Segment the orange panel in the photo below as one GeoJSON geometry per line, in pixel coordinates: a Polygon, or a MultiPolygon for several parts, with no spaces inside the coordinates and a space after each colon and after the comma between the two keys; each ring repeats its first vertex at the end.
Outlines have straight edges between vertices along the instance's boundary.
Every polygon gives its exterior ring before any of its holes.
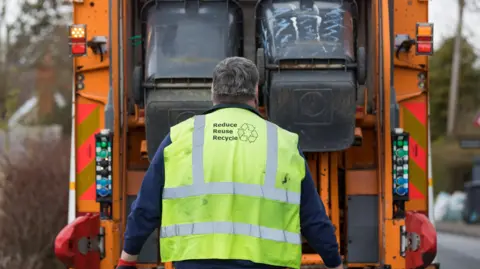
{"type": "MultiPolygon", "coordinates": [[[[87,40],[89,40],[95,36],[103,36],[108,37],[109,33],[109,29],[108,6],[108,1],[92,1],[93,5],[87,4],[88,3],[80,4],[73,4],[74,8],[73,19],[74,24],[87,24],[87,40]]],[[[108,64],[109,58],[108,56],[104,57],[103,62],[100,61],[100,56],[93,54],[91,49],[88,49],[88,56],[75,58],[75,63],[77,67],[82,66],[85,68],[87,68],[101,64],[108,64]]]]}
{"type": "Polygon", "coordinates": [[[376,195],[379,193],[378,190],[377,171],[373,169],[369,170],[346,170],[346,195],[376,195]]]}
{"type": "Polygon", "coordinates": [[[105,257],[109,257],[101,260],[101,268],[114,268],[119,258],[121,251],[121,247],[119,239],[120,239],[120,225],[110,220],[102,220],[100,226],[104,228],[105,236],[104,234],[105,250],[105,257]]]}
{"type": "Polygon", "coordinates": [[[144,170],[148,169],[149,162],[147,159],[143,159],[141,152],[142,142],[145,138],[144,128],[135,128],[131,127],[128,131],[127,140],[127,148],[129,149],[127,153],[127,169],[144,170]]]}
{"type": "Polygon", "coordinates": [[[127,184],[126,189],[127,195],[137,195],[142,183],[145,172],[143,171],[127,171],[127,184]]]}
{"type": "MultiPolygon", "coordinates": [[[[88,49],[87,56],[73,58],[75,85],[81,85],[75,93],[75,106],[76,110],[75,120],[76,132],[75,136],[76,142],[76,180],[77,202],[77,212],[99,212],[99,206],[95,199],[95,149],[94,134],[104,127],[104,106],[107,100],[108,88],[108,79],[109,75],[108,68],[108,56],[105,55],[103,62],[100,60],[100,56],[94,55],[92,51],[88,49]]],[[[81,4],[73,4],[73,24],[86,24],[86,36],[88,40],[95,36],[108,36],[108,2],[99,2],[92,5],[81,4]]]]}
{"type": "Polygon", "coordinates": [[[405,220],[385,220],[385,237],[388,238],[385,256],[386,260],[388,260],[388,264],[390,264],[392,269],[405,269],[405,258],[400,255],[400,227],[405,225],[405,220]]]}
{"type": "MultiPolygon", "coordinates": [[[[394,1],[394,34],[408,34],[412,38],[416,38],[416,22],[428,22],[428,1],[420,1],[394,1]]],[[[411,65],[419,67],[421,65],[427,66],[428,62],[428,57],[424,56],[415,56],[415,48],[413,45],[409,54],[401,53],[399,59],[395,59],[395,65],[411,65]]],[[[395,72],[395,80],[397,76],[395,72]]]]}
{"type": "MultiPolygon", "coordinates": [[[[400,115],[401,127],[410,133],[410,186],[410,200],[406,205],[407,210],[428,211],[428,185],[427,166],[426,168],[428,147],[427,142],[428,133],[426,124],[428,99],[427,94],[428,84],[428,56],[415,56],[415,47],[412,47],[410,53],[400,53],[399,59],[395,59],[394,80],[397,97],[401,107],[400,115]],[[418,88],[418,74],[423,71],[427,78],[427,82],[424,89],[418,88]]],[[[416,23],[428,22],[428,1],[395,1],[394,16],[394,34],[408,34],[411,38],[415,38],[416,34],[416,23]]]]}
{"type": "Polygon", "coordinates": [[[417,77],[421,70],[407,68],[396,66],[394,70],[395,70],[394,75],[395,73],[394,82],[395,88],[397,96],[396,97],[398,102],[401,102],[402,100],[409,99],[421,95],[424,90],[421,90],[418,86],[418,79],[417,77]]]}
{"type": "MultiPolygon", "coordinates": [[[[120,112],[122,108],[118,106],[121,104],[120,100],[122,97],[120,87],[121,87],[120,82],[121,57],[119,57],[121,54],[120,44],[125,41],[120,39],[119,33],[121,25],[118,22],[122,21],[120,12],[121,8],[120,5],[124,4],[125,1],[108,1],[111,3],[109,11],[111,15],[110,19],[104,24],[108,24],[110,20],[110,32],[109,43],[112,49],[108,52],[113,56],[110,68],[112,84],[114,111],[114,124],[113,128],[116,135],[114,135],[113,148],[113,167],[114,171],[112,181],[113,186],[124,186],[123,168],[122,166],[124,154],[120,154],[123,150],[124,140],[122,140],[123,134],[121,135],[122,130],[120,124],[121,120],[120,115],[122,115],[120,112]]],[[[121,228],[125,230],[125,220],[121,218],[126,215],[125,204],[126,199],[124,190],[122,193],[123,188],[113,188],[113,193],[112,214],[114,219],[122,221],[121,228]]],[[[123,243],[123,236],[120,238],[122,239],[121,244],[123,243]]]]}
{"type": "Polygon", "coordinates": [[[323,264],[323,260],[322,259],[319,255],[315,254],[303,254],[302,257],[302,265],[308,265],[323,264]]]}
{"type": "Polygon", "coordinates": [[[391,265],[393,269],[404,269],[404,267],[399,267],[399,263],[391,260],[392,258],[389,253],[394,252],[399,253],[399,244],[395,245],[396,239],[399,239],[399,233],[388,233],[392,228],[390,223],[386,220],[392,218],[392,183],[391,160],[388,156],[391,156],[391,142],[387,135],[391,132],[390,120],[390,103],[391,73],[392,63],[390,58],[392,45],[390,43],[390,35],[389,0],[382,0],[376,3],[382,3],[376,9],[379,22],[378,36],[382,39],[382,46],[378,47],[378,54],[383,60],[379,67],[383,74],[380,78],[379,85],[381,88],[377,90],[383,91],[383,100],[378,98],[377,102],[378,107],[383,104],[383,114],[378,118],[377,139],[378,151],[377,149],[378,159],[379,189],[382,195],[379,201],[379,238],[380,260],[391,265]],[[379,121],[383,118],[383,122],[379,121]]]}
{"type": "Polygon", "coordinates": [[[372,129],[363,129],[362,132],[363,138],[361,146],[357,147],[353,147],[349,148],[346,152],[346,169],[359,168],[370,168],[375,167],[376,161],[375,162],[376,157],[375,136],[375,131],[372,129]]]}

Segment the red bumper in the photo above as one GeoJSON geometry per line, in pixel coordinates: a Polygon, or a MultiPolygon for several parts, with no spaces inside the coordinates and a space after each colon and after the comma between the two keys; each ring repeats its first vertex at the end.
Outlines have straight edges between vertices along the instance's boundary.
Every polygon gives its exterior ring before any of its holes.
{"type": "Polygon", "coordinates": [[[406,212],[406,230],[409,240],[409,247],[406,253],[406,268],[411,269],[417,269],[426,268],[431,265],[437,254],[437,236],[435,228],[429,220],[424,214],[416,212],[406,212]]]}
{"type": "Polygon", "coordinates": [[[98,214],[86,214],[86,215],[79,217],[73,222],[64,227],[57,236],[55,242],[55,251],[56,257],[68,267],[78,269],[100,269],[100,259],[99,242],[98,238],[100,227],[100,219],[98,214]]]}

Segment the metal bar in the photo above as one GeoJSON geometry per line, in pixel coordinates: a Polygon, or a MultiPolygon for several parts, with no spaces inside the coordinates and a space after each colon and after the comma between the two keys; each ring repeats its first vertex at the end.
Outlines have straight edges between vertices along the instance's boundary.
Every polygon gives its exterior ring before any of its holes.
{"type": "Polygon", "coordinates": [[[339,200],[338,177],[338,153],[333,151],[330,155],[330,192],[331,214],[331,221],[335,228],[335,234],[337,239],[337,243],[340,244],[340,215],[339,200]]]}
{"type": "Polygon", "coordinates": [[[266,64],[266,69],[273,70],[288,70],[305,69],[326,70],[354,70],[357,68],[357,64],[317,64],[297,63],[291,63],[287,64],[266,64]]]}
{"type": "Polygon", "coordinates": [[[329,189],[329,153],[321,153],[320,156],[320,193],[321,199],[324,204],[327,215],[330,216],[329,189]]]}
{"type": "Polygon", "coordinates": [[[148,89],[208,89],[212,86],[211,85],[210,83],[144,83],[143,86],[144,87],[148,89]]]}

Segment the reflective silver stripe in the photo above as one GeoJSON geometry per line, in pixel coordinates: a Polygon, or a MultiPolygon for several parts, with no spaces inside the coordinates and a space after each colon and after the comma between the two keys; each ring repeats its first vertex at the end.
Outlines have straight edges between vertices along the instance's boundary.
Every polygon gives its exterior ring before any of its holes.
{"type": "Polygon", "coordinates": [[[265,187],[275,189],[276,177],[278,166],[278,140],[277,127],[273,123],[266,121],[267,125],[267,147],[266,166],[264,182],[265,187]]]}
{"type": "Polygon", "coordinates": [[[165,238],[179,236],[210,234],[227,234],[242,235],[280,242],[283,242],[300,245],[301,243],[301,238],[300,234],[285,231],[266,227],[241,223],[223,222],[204,222],[202,223],[186,224],[170,225],[172,226],[161,227],[161,238],[165,238]]]}
{"type": "Polygon", "coordinates": [[[255,184],[249,184],[233,182],[211,182],[211,183],[199,185],[185,186],[174,188],[165,188],[164,190],[163,199],[167,199],[182,198],[192,196],[196,196],[208,194],[233,194],[257,197],[262,197],[268,199],[295,204],[299,204],[300,200],[300,194],[296,193],[255,184]]]}
{"type": "Polygon", "coordinates": [[[194,128],[192,136],[192,170],[193,186],[200,186],[205,185],[203,165],[204,164],[203,159],[204,135],[205,125],[206,119],[205,115],[194,116],[194,128]]]}
{"type": "Polygon", "coordinates": [[[272,123],[267,121],[267,153],[264,185],[250,184],[234,182],[215,182],[205,183],[203,167],[203,151],[204,143],[205,115],[199,115],[194,117],[194,128],[192,136],[192,178],[193,184],[189,186],[184,186],[172,188],[164,188],[163,199],[172,199],[211,194],[236,194],[264,198],[292,204],[300,204],[300,193],[292,192],[275,188],[277,170],[278,166],[278,140],[277,127],[272,123]]]}

